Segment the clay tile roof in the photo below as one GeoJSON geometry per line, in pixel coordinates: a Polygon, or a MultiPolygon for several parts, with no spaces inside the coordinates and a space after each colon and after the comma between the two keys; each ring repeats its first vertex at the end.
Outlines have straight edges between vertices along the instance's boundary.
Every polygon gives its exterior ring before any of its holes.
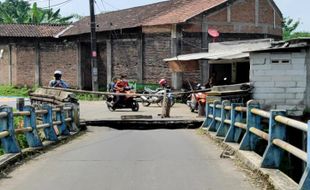
{"type": "Polygon", "coordinates": [[[54,37],[62,31],[66,29],[68,27],[65,25],[57,25],[43,24],[39,25],[31,24],[0,24],[0,37],[54,37]]]}
{"type": "MultiPolygon", "coordinates": [[[[170,0],[148,5],[142,6],[116,11],[96,15],[96,20],[97,26],[96,30],[100,32],[120,29],[131,28],[142,26],[147,26],[167,24],[172,24],[184,22],[189,19],[199,14],[212,8],[222,4],[229,0],[170,0]]],[[[65,32],[64,32],[62,36],[76,35],[90,32],[90,17],[86,17],[73,24],[71,28],[65,32]]]]}
{"type": "Polygon", "coordinates": [[[150,18],[142,24],[148,26],[165,24],[181,23],[186,21],[191,18],[215,7],[227,2],[227,0],[186,0],[182,1],[176,1],[176,2],[172,9],[166,10],[164,11],[160,14],[155,17],[150,18]]]}

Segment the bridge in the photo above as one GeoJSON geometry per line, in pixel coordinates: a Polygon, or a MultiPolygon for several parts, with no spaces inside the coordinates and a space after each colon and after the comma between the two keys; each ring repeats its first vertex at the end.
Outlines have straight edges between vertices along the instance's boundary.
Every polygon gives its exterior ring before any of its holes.
{"type": "Polygon", "coordinates": [[[247,105],[215,101],[206,105],[206,118],[198,118],[187,110],[185,106],[178,103],[171,111],[171,118],[163,120],[175,127],[173,131],[162,126],[161,119],[156,117],[159,111],[157,107],[143,108],[139,114],[152,117],[149,127],[144,119],[121,119],[121,115],[128,115],[127,112],[109,112],[103,102],[80,102],[80,117],[86,119],[81,123],[93,124],[85,131],[80,130],[80,123],[76,119],[77,104],[68,102],[61,104],[61,99],[49,94],[49,99],[41,97],[35,100],[43,102],[48,100],[49,104],[42,104],[42,106],[25,106],[22,110],[14,111],[11,107],[5,106],[0,107],[0,129],[1,147],[5,154],[0,157],[1,176],[0,189],[10,190],[27,189],[171,189],[269,189],[272,185],[276,189],[309,189],[309,152],[303,150],[290,144],[286,140],[286,128],[294,128],[310,134],[307,124],[286,117],[283,110],[261,110],[259,103],[250,100],[247,105]],[[288,155],[284,152],[289,152],[305,163],[302,178],[296,182],[279,170],[281,161],[288,155]],[[261,156],[254,152],[261,141],[265,141],[267,145],[261,156]],[[19,134],[24,134],[28,148],[22,149],[19,139],[19,134]],[[19,127],[14,129],[14,121],[19,117],[19,127]],[[199,130],[195,129],[197,122],[202,126],[199,130]],[[187,128],[191,121],[196,124],[187,128]],[[266,120],[268,131],[263,127],[266,120]],[[140,126],[132,127],[135,121],[140,126]],[[128,123],[133,124],[129,128],[128,123]]]}

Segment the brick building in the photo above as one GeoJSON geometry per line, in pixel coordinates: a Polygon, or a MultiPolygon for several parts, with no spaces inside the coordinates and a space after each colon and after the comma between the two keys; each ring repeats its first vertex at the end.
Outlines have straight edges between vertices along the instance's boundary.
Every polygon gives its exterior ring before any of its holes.
{"type": "Polygon", "coordinates": [[[50,79],[52,79],[54,70],[59,69],[64,70],[66,74],[66,78],[73,86],[77,86],[77,46],[75,42],[71,42],[56,38],[57,34],[64,30],[68,26],[50,25],[41,25],[19,24],[5,24],[0,26],[0,84],[9,84],[22,86],[25,85],[29,86],[38,85],[47,85],[50,79]]]}
{"type": "MultiPolygon", "coordinates": [[[[204,62],[200,62],[200,67],[196,71],[186,72],[181,76],[177,73],[172,73],[163,59],[181,54],[205,51],[209,48],[207,43],[214,40],[208,35],[208,29],[215,29],[221,34],[215,41],[225,41],[264,38],[281,38],[282,13],[272,0],[171,0],[153,4],[96,15],[98,48],[98,70],[99,86],[105,87],[113,76],[118,76],[123,73],[127,74],[129,79],[146,83],[153,83],[162,78],[166,78],[170,80],[177,80],[206,81],[209,75],[208,64],[204,62]]],[[[58,67],[64,70],[66,78],[73,86],[86,89],[91,89],[90,44],[90,22],[88,16],[72,25],[47,37],[36,36],[39,42],[37,54],[33,51],[35,44],[33,38],[28,38],[32,53],[27,54],[28,58],[20,58],[29,67],[35,68],[39,71],[48,71],[58,67]],[[44,70],[44,62],[49,62],[50,66],[44,70]],[[35,59],[42,61],[35,67],[35,59]],[[44,54],[50,50],[50,54],[44,54]]],[[[32,71],[32,80],[39,84],[46,85],[48,80],[43,77],[34,76],[32,71]]],[[[33,83],[24,80],[13,80],[13,84],[33,83]]]]}

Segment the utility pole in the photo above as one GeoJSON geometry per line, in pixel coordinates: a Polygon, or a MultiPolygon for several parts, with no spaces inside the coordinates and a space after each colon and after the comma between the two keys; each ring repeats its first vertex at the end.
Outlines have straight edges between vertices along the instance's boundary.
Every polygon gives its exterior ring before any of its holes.
{"type": "Polygon", "coordinates": [[[89,0],[90,8],[90,12],[91,30],[91,66],[92,84],[92,90],[94,91],[98,91],[98,76],[97,59],[97,55],[96,38],[96,25],[94,9],[94,0],[89,0]]]}
{"type": "Polygon", "coordinates": [[[52,8],[51,7],[50,4],[50,0],[48,0],[48,9],[52,8]]]}

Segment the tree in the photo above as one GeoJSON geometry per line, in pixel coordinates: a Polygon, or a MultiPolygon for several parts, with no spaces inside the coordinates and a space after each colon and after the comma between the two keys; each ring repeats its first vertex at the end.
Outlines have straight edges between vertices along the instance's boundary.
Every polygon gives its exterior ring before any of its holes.
{"type": "Polygon", "coordinates": [[[30,5],[29,3],[25,1],[15,0],[6,0],[6,1],[2,3],[0,1],[0,22],[3,23],[26,23],[29,17],[28,18],[29,15],[28,14],[30,10],[30,5]]]}
{"type": "Polygon", "coordinates": [[[285,40],[294,39],[292,38],[306,37],[310,37],[310,33],[308,32],[296,32],[296,30],[300,24],[300,21],[295,21],[291,18],[287,17],[288,18],[284,18],[283,27],[283,39],[285,40]]]}
{"type": "Polygon", "coordinates": [[[16,23],[26,23],[39,24],[43,23],[56,24],[67,24],[72,22],[71,20],[76,16],[72,16],[62,17],[60,14],[60,9],[59,9],[54,12],[53,9],[43,9],[38,7],[36,2],[32,6],[27,2],[23,0],[6,0],[6,1],[2,3],[0,1],[0,23],[5,23],[9,24],[16,23]]]}

